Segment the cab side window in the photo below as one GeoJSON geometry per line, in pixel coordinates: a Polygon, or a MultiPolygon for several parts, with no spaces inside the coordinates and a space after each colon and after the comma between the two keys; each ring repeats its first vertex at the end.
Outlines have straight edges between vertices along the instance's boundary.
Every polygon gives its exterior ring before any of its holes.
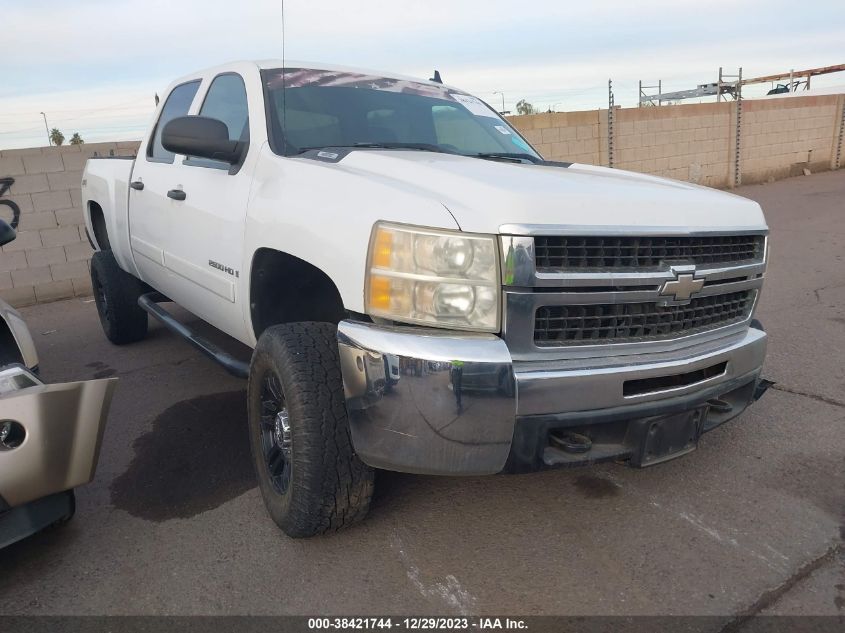
{"type": "Polygon", "coordinates": [[[169,121],[175,118],[187,115],[188,111],[200,85],[200,81],[196,80],[178,86],[172,90],[164,105],[154,130],[152,139],[147,148],[147,158],[156,162],[167,162],[172,163],[174,159],[174,154],[164,149],[161,143],[162,130],[169,121]]]}

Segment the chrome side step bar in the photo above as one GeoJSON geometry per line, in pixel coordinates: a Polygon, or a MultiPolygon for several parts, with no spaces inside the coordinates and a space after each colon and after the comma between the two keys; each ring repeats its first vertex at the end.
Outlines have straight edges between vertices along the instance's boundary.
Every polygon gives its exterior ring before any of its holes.
{"type": "Polygon", "coordinates": [[[169,301],[167,297],[157,292],[141,295],[138,300],[138,305],[170,330],[184,339],[204,354],[221,365],[229,373],[239,378],[249,378],[249,364],[238,359],[226,352],[210,341],[193,331],[174,317],[160,306],[158,302],[169,301]]]}

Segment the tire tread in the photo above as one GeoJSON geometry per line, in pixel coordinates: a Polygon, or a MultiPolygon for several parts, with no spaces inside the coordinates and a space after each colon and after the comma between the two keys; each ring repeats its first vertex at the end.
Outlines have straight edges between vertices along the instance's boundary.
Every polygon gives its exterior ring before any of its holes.
{"type": "MultiPolygon", "coordinates": [[[[262,335],[253,357],[253,367],[260,370],[268,364],[275,366],[280,375],[293,427],[293,467],[296,479],[291,485],[289,507],[284,511],[267,496],[275,494],[267,481],[261,487],[271,515],[287,534],[296,537],[311,536],[342,529],[360,521],[366,516],[373,490],[373,470],[358,459],[353,449],[346,411],[335,326],[329,323],[299,322],[269,327],[262,335]]],[[[260,385],[254,385],[251,371],[250,386],[250,407],[255,408],[255,397],[260,385]]],[[[257,469],[263,468],[262,457],[254,454],[257,469]]],[[[250,411],[250,423],[256,426],[255,411],[250,411]]],[[[254,453],[257,446],[253,438],[254,453]]]]}

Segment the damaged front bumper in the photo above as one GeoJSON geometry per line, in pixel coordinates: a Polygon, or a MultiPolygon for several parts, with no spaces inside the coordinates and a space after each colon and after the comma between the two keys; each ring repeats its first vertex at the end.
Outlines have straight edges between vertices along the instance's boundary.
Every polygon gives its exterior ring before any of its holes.
{"type": "Polygon", "coordinates": [[[117,378],[45,385],[23,366],[9,366],[0,371],[0,381],[5,381],[0,400],[0,546],[13,542],[44,526],[52,514],[72,512],[72,501],[62,494],[93,479],[95,472],[109,407],[117,378]]]}
{"type": "Polygon", "coordinates": [[[754,327],[726,338],[687,348],[684,352],[550,362],[513,362],[505,341],[494,335],[450,332],[410,327],[387,327],[346,320],[338,328],[340,356],[353,445],[363,462],[375,467],[412,473],[472,475],[527,471],[621,458],[642,467],[693,451],[701,434],[738,415],[761,394],[760,376],[766,349],[766,333],[754,327]],[[400,380],[388,389],[384,368],[386,355],[398,358],[400,380]]]}

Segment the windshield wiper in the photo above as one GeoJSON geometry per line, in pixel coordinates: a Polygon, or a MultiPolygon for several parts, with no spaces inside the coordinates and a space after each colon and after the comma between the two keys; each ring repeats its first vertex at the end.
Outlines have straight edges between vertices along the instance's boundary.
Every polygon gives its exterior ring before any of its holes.
{"type": "Polygon", "coordinates": [[[522,162],[526,160],[536,164],[540,159],[531,154],[525,153],[490,152],[482,152],[480,153],[471,154],[467,156],[470,156],[484,159],[499,160],[504,160],[514,162],[522,162]]]}
{"type": "Polygon", "coordinates": [[[297,153],[301,154],[307,151],[316,150],[347,149],[408,149],[441,153],[454,154],[458,153],[433,144],[404,142],[360,142],[349,145],[331,145],[299,148],[297,153]]]}
{"type": "Polygon", "coordinates": [[[406,142],[360,142],[354,144],[354,147],[373,148],[396,149],[415,149],[415,150],[454,154],[455,152],[446,149],[434,144],[406,142]]]}

